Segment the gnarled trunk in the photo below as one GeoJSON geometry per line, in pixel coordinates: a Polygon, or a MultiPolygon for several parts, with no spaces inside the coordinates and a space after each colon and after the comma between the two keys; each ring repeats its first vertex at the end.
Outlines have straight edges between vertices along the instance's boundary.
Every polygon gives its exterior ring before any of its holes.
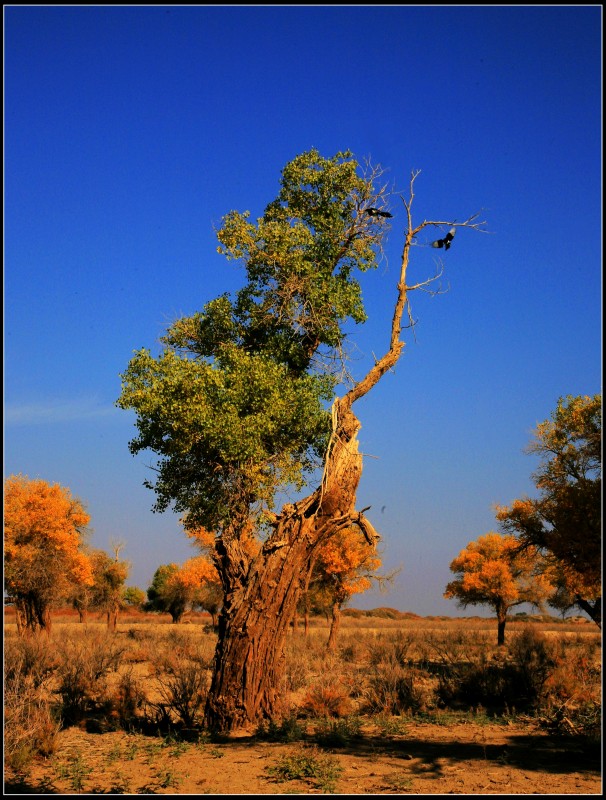
{"type": "Polygon", "coordinates": [[[217,545],[217,564],[224,583],[225,599],[219,622],[219,634],[212,681],[206,707],[206,723],[212,730],[227,732],[258,723],[261,719],[279,716],[285,664],[284,648],[286,637],[301,591],[305,587],[316,547],[339,530],[357,523],[368,538],[376,536],[370,523],[354,509],[355,498],[362,470],[362,458],[358,451],[357,432],[360,426],[348,403],[335,408],[336,425],[333,430],[322,485],[312,494],[294,505],[287,505],[274,523],[274,531],[256,556],[248,560],[237,538],[226,536],[217,545]]]}

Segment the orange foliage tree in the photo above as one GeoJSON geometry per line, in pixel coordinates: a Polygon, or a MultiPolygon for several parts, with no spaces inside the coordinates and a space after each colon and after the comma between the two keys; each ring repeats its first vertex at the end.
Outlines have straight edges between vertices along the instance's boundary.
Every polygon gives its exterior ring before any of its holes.
{"type": "Polygon", "coordinates": [[[461,606],[476,605],[488,605],[496,612],[498,626],[498,645],[503,645],[505,640],[505,626],[509,609],[523,603],[529,603],[540,608],[555,591],[547,576],[544,562],[537,550],[532,548],[521,551],[516,537],[490,532],[468,544],[450,564],[450,570],[458,577],[447,585],[444,598],[457,600],[461,606]]]}
{"type": "Polygon", "coordinates": [[[349,528],[338,532],[324,543],[320,548],[311,573],[308,591],[319,592],[329,601],[331,612],[331,624],[327,647],[331,649],[335,648],[341,617],[341,609],[353,594],[364,592],[370,588],[373,580],[384,580],[377,572],[381,565],[381,561],[377,553],[376,542],[371,545],[361,534],[358,528],[349,528]]]}
{"type": "MultiPolygon", "coordinates": [[[[218,615],[224,600],[224,586],[221,580],[222,571],[216,567],[221,565],[221,556],[217,549],[217,534],[201,526],[188,528],[185,517],[182,521],[186,535],[193,540],[195,546],[199,549],[206,564],[202,583],[198,586],[195,596],[195,605],[211,614],[213,627],[218,630],[219,626],[218,615]]],[[[256,538],[254,526],[250,524],[243,527],[241,543],[242,551],[246,558],[253,559],[260,549],[260,541],[256,538]]]]}
{"type": "Polygon", "coordinates": [[[538,425],[526,451],[541,456],[539,467],[532,476],[539,493],[537,500],[526,497],[516,500],[509,506],[497,506],[497,518],[506,532],[516,535],[521,544],[537,548],[544,553],[558,577],[559,592],[557,606],[578,605],[601,628],[601,395],[560,398],[551,418],[538,425]]]}
{"type": "Polygon", "coordinates": [[[81,502],[73,497],[69,489],[38,479],[30,480],[27,476],[13,475],[5,480],[5,498],[4,528],[5,534],[5,589],[15,600],[19,632],[43,630],[50,634],[52,605],[66,599],[74,586],[93,586],[91,563],[81,550],[83,534],[90,519],[81,502]]]}
{"type": "Polygon", "coordinates": [[[175,624],[180,622],[186,612],[193,606],[199,604],[200,596],[205,584],[209,581],[216,581],[216,570],[206,556],[197,556],[180,565],[173,563],[166,565],[162,565],[157,569],[151,584],[147,591],[149,601],[148,606],[151,610],[168,612],[175,624]]]}

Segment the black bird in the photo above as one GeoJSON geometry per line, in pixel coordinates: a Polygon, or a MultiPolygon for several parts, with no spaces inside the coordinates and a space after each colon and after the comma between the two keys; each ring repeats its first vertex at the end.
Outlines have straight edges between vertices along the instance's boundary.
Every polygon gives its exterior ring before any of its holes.
{"type": "Polygon", "coordinates": [[[434,241],[431,246],[435,248],[443,248],[447,251],[450,247],[453,239],[456,232],[456,228],[452,227],[449,231],[444,238],[434,241]]]}
{"type": "Polygon", "coordinates": [[[390,212],[383,211],[373,207],[368,208],[364,211],[372,217],[381,216],[379,217],[390,218],[393,216],[390,212]]]}

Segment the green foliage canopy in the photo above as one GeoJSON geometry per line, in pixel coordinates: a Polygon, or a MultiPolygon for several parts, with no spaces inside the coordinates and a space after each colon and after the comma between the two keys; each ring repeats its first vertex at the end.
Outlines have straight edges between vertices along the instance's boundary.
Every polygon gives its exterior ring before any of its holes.
{"type": "Polygon", "coordinates": [[[248,282],[233,298],[225,294],[207,303],[202,311],[176,321],[161,340],[164,348],[157,358],[146,348],[136,352],[123,376],[118,407],[136,410],[138,434],[129,444],[132,454],[149,449],[159,456],[155,483],[145,481],[156,493],[155,511],[164,511],[172,504],[176,511],[186,513],[186,526],[220,530],[229,524],[272,508],[276,490],[289,484],[300,489],[324,453],[330,429],[330,417],[325,404],[332,399],[338,378],[335,369],[321,369],[322,355],[332,361],[344,341],[343,322],[349,318],[358,324],[366,319],[356,273],[376,266],[382,226],[363,212],[363,206],[373,198],[372,180],[358,176],[358,164],[347,151],[326,160],[314,149],[295,158],[283,170],[279,194],[256,223],[249,222],[249,213],[229,212],[218,232],[220,254],[243,262],[248,282]]]}

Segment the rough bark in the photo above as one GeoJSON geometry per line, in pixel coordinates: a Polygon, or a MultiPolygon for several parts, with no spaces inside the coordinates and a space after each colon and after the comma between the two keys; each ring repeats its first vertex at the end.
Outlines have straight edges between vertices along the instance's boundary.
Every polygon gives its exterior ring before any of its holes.
{"type": "Polygon", "coordinates": [[[317,546],[343,528],[358,525],[370,543],[378,536],[362,512],[355,512],[356,495],[362,472],[362,457],[359,451],[357,435],[361,425],[352,409],[353,403],[366,394],[397,361],[404,345],[400,338],[402,315],[406,304],[407,290],[405,278],[411,240],[418,231],[410,226],[406,236],[388,351],[350,391],[334,402],[332,412],[332,430],[321,485],[309,496],[294,505],[287,504],[274,522],[274,531],[255,558],[249,560],[240,544],[236,531],[232,536],[228,530],[217,542],[216,564],[223,583],[224,603],[220,618],[213,676],[205,710],[206,723],[212,731],[229,732],[259,723],[262,718],[278,716],[284,675],[284,647],[287,629],[294,613],[301,590],[305,586],[317,546]]]}
{"type": "Polygon", "coordinates": [[[313,494],[293,505],[287,505],[274,523],[274,531],[257,555],[249,561],[236,538],[226,537],[218,543],[217,557],[219,569],[224,581],[225,600],[219,620],[219,634],[212,681],[206,708],[206,724],[213,730],[227,732],[258,723],[263,717],[279,716],[283,687],[286,635],[301,592],[306,583],[316,548],[336,531],[357,523],[367,536],[374,532],[367,520],[353,508],[362,469],[362,458],[358,450],[357,434],[360,425],[348,404],[338,400],[334,413],[337,423],[333,430],[323,482],[313,494]]]}
{"type": "Polygon", "coordinates": [[[43,631],[50,637],[52,626],[52,620],[50,608],[47,604],[36,595],[29,594],[17,598],[16,602],[17,624],[19,635],[35,634],[39,631],[43,631]]]}

